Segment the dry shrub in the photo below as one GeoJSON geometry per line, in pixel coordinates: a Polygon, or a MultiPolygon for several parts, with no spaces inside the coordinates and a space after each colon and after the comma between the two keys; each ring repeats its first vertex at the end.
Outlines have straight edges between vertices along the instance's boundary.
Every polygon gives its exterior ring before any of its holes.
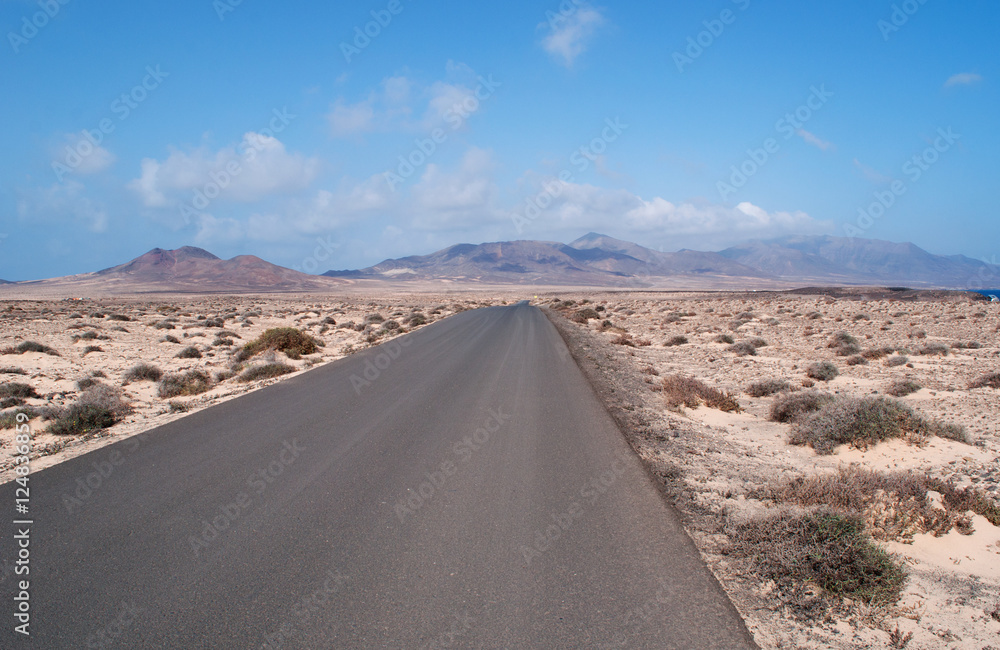
{"type": "Polygon", "coordinates": [[[576,311],[572,316],[572,320],[578,323],[586,323],[591,319],[600,319],[600,315],[594,308],[585,308],[576,311]]]}
{"type": "Polygon", "coordinates": [[[885,362],[885,366],[890,367],[896,367],[904,365],[910,362],[907,356],[901,354],[889,357],[885,362]]]}
{"type": "Polygon", "coordinates": [[[162,378],[163,374],[162,370],[153,364],[142,362],[133,366],[123,374],[123,381],[129,382],[138,381],[158,381],[162,378]]]}
{"type": "Polygon", "coordinates": [[[837,356],[851,356],[861,352],[861,348],[857,339],[848,333],[843,331],[839,331],[833,335],[828,343],[827,347],[834,349],[837,356]]]}
{"type": "Polygon", "coordinates": [[[879,348],[872,348],[864,350],[861,354],[861,356],[868,360],[877,360],[885,357],[889,355],[894,351],[893,348],[887,347],[883,347],[879,348]]]}
{"type": "Polygon", "coordinates": [[[830,381],[839,375],[839,371],[835,365],[828,361],[824,361],[814,363],[807,367],[806,372],[807,377],[820,381],[830,381]]]}
{"type": "Polygon", "coordinates": [[[894,397],[903,397],[913,393],[921,389],[920,385],[914,381],[907,379],[893,381],[885,390],[885,393],[894,397]]]}
{"type": "Polygon", "coordinates": [[[773,580],[786,592],[798,593],[804,583],[815,583],[832,596],[849,598],[871,604],[887,604],[897,601],[906,580],[904,569],[864,533],[864,524],[859,518],[825,509],[805,513],[786,511],[744,522],[730,524],[727,530],[731,543],[730,552],[749,561],[760,578],[773,580]]]}
{"type": "Polygon", "coordinates": [[[845,362],[847,366],[851,366],[864,365],[868,364],[868,360],[861,355],[855,355],[847,358],[845,362]]]}
{"type": "Polygon", "coordinates": [[[686,336],[681,335],[677,335],[672,337],[665,342],[663,346],[669,347],[678,346],[686,344],[689,342],[686,336]]]}
{"type": "Polygon", "coordinates": [[[211,380],[206,372],[199,370],[191,370],[185,373],[165,375],[159,382],[158,395],[162,398],[169,398],[190,395],[196,395],[207,391],[211,386],[211,380]]]}
{"type": "Polygon", "coordinates": [[[755,382],[749,385],[746,389],[747,394],[753,397],[763,397],[784,391],[790,391],[792,388],[788,381],[776,379],[768,379],[755,382]]]}
{"type": "Polygon", "coordinates": [[[296,368],[288,364],[277,362],[253,366],[243,371],[238,377],[238,381],[243,382],[247,382],[278,377],[290,373],[295,372],[296,368]]]}
{"type": "Polygon", "coordinates": [[[758,353],[756,347],[748,341],[741,341],[730,346],[729,351],[734,353],[738,356],[754,356],[758,353]]]}
{"type": "Polygon", "coordinates": [[[54,422],[48,426],[48,432],[58,435],[77,435],[110,427],[132,411],[131,405],[126,402],[120,389],[97,383],[84,392],[74,404],[54,414],[54,422]]]}
{"type": "Polygon", "coordinates": [[[791,393],[779,396],[771,405],[769,419],[776,422],[793,422],[810,413],[817,411],[836,398],[831,394],[815,391],[806,391],[808,392],[791,393]]]}
{"type": "Polygon", "coordinates": [[[947,356],[949,353],[949,347],[945,344],[936,342],[934,343],[930,343],[919,350],[919,354],[924,355],[938,355],[947,356]]]}
{"type": "MultiPolygon", "coordinates": [[[[268,329],[256,339],[246,344],[243,349],[248,358],[266,350],[277,350],[285,353],[290,358],[296,358],[315,353],[320,346],[318,341],[308,334],[295,328],[286,327],[268,329]]],[[[382,323],[385,319],[376,313],[368,317],[368,321],[374,323],[382,323]],[[376,315],[379,320],[373,320],[376,315]]]]}
{"type": "Polygon", "coordinates": [[[696,408],[701,404],[727,412],[741,412],[741,408],[735,398],[730,394],[708,386],[697,379],[679,374],[675,374],[664,378],[662,382],[662,389],[669,407],[676,408],[682,405],[691,408],[696,408]]]}
{"type": "Polygon", "coordinates": [[[990,373],[980,376],[969,384],[970,389],[990,387],[995,389],[1000,388],[1000,373],[990,373]]]}
{"type": "Polygon", "coordinates": [[[620,334],[611,341],[613,344],[631,347],[635,347],[636,343],[632,339],[631,335],[627,333],[620,334]]]}
{"type": "Polygon", "coordinates": [[[995,525],[1000,525],[1000,508],[980,490],[958,487],[953,483],[914,472],[878,472],[855,465],[839,468],[836,473],[792,479],[764,489],[760,495],[779,503],[792,503],[802,506],[824,506],[863,518],[872,537],[885,541],[910,540],[914,534],[927,533],[939,536],[955,529],[964,534],[972,532],[966,513],[970,511],[985,517],[995,525]],[[941,507],[935,507],[929,495],[930,490],[941,495],[941,507]]]}

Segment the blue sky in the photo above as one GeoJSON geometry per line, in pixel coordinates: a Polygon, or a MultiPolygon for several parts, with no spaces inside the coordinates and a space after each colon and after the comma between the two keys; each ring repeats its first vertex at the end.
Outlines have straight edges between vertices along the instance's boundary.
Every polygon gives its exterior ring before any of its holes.
{"type": "Polygon", "coordinates": [[[995,258],[1000,230],[994,211],[1000,143],[997,126],[1000,6],[993,1],[847,0],[835,3],[747,0],[613,5],[581,2],[432,3],[392,0],[341,3],[186,0],[164,3],[0,0],[0,77],[5,155],[0,160],[0,279],[22,280],[93,271],[123,262],[155,247],[201,246],[224,258],[246,253],[308,272],[368,266],[389,257],[427,253],[455,243],[523,239],[567,241],[594,230],[663,250],[716,250],[742,240],[796,234],[834,234],[913,242],[933,252],[995,258]]]}

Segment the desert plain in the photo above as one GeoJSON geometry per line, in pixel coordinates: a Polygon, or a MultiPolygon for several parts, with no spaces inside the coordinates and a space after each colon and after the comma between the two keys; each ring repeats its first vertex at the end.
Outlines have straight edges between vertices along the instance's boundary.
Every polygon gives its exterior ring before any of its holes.
{"type": "Polygon", "coordinates": [[[464,310],[528,299],[544,309],[666,498],[678,506],[690,535],[762,647],[1000,648],[1000,397],[1000,306],[964,293],[900,294],[885,290],[721,293],[507,289],[503,291],[353,295],[150,296],[85,300],[11,300],[0,302],[0,384],[4,406],[0,439],[0,482],[15,479],[14,424],[26,418],[33,434],[32,472],[140,433],[176,418],[371,347],[464,310]],[[797,549],[780,545],[803,530],[794,526],[819,521],[843,526],[859,554],[847,559],[874,572],[860,588],[803,567],[797,549]],[[889,421],[872,424],[873,437],[835,442],[823,437],[849,417],[886,413],[889,421]],[[60,426],[74,406],[110,402],[115,417],[104,426],[60,426]],[[304,351],[284,351],[260,338],[275,327],[296,330],[317,344],[304,351]],[[768,533],[784,537],[760,544],[768,533]]]}

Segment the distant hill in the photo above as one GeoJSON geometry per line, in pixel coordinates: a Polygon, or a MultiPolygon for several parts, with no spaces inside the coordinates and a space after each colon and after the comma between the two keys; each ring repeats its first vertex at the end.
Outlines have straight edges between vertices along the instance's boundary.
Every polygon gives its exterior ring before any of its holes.
{"type": "Polygon", "coordinates": [[[128,262],[97,272],[30,282],[0,282],[0,297],[123,295],[149,293],[322,293],[341,290],[347,285],[397,286],[424,283],[458,285],[533,285],[693,289],[753,289],[834,286],[881,286],[964,289],[977,286],[978,277],[1000,278],[1000,266],[985,264],[960,255],[948,256],[933,255],[912,244],[855,238],[797,237],[750,241],[718,252],[691,251],[663,252],[597,233],[589,233],[569,244],[529,240],[454,245],[431,254],[385,260],[368,268],[310,275],[270,263],[256,256],[243,255],[224,260],[201,248],[186,246],[172,251],[156,248],[128,262]]]}
{"type": "MultiPolygon", "coordinates": [[[[911,243],[897,243],[870,239],[815,236],[811,237],[788,237],[766,241],[753,241],[721,251],[720,255],[754,268],[769,275],[784,278],[816,279],[828,283],[848,283],[905,284],[924,286],[965,288],[971,286],[984,268],[983,263],[961,255],[949,256],[933,255],[911,243]]],[[[1000,268],[987,264],[995,278],[1000,268]]]]}
{"type": "MultiPolygon", "coordinates": [[[[703,288],[738,286],[801,286],[805,284],[852,285],[910,285],[918,287],[967,288],[984,268],[982,263],[963,256],[935,256],[912,244],[855,238],[819,237],[789,237],[765,241],[756,240],[715,253],[688,250],[662,252],[593,232],[567,244],[539,241],[494,242],[481,244],[459,244],[428,255],[389,259],[366,269],[325,272],[330,277],[401,281],[446,280],[454,282],[607,286],[699,286],[703,288]]],[[[1000,267],[990,266],[994,278],[1000,276],[1000,267]]]]}
{"type": "Polygon", "coordinates": [[[307,274],[272,264],[255,256],[243,255],[224,260],[201,248],[187,246],[174,250],[154,249],[126,263],[96,272],[37,281],[12,283],[9,288],[26,289],[48,294],[59,293],[88,295],[95,294],[126,294],[159,292],[202,293],[326,292],[342,286],[346,281],[307,274]]]}

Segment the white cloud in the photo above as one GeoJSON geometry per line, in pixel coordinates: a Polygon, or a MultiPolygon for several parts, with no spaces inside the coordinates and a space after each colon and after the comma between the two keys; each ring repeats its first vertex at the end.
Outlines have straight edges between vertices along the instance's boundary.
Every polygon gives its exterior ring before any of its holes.
{"type": "MultiPolygon", "coordinates": [[[[549,206],[544,210],[532,213],[523,225],[525,236],[532,236],[532,232],[557,232],[570,234],[613,228],[628,231],[638,238],[661,237],[668,241],[679,236],[734,240],[755,237],[767,237],[790,233],[821,232],[828,229],[828,225],[814,219],[804,212],[771,212],[747,202],[731,207],[719,204],[687,202],[676,204],[661,197],[646,199],[622,189],[610,190],[586,184],[563,183],[549,206]]],[[[527,203],[523,200],[514,213],[524,217],[527,203]]],[[[548,179],[548,187],[555,187],[556,179],[548,179]]]]}
{"type": "Polygon", "coordinates": [[[464,124],[464,117],[477,109],[480,103],[475,95],[479,82],[474,72],[465,64],[449,61],[447,67],[447,79],[424,84],[402,75],[385,78],[366,99],[351,103],[342,97],[335,100],[327,116],[331,134],[339,139],[375,132],[425,132],[448,123],[454,129],[464,124]]]}
{"type": "Polygon", "coordinates": [[[395,197],[386,185],[380,173],[360,182],[345,179],[333,190],[321,189],[308,199],[295,199],[286,203],[280,211],[250,216],[247,222],[247,236],[253,239],[272,241],[290,240],[301,235],[313,235],[329,233],[354,222],[375,216],[392,207],[395,197]]]}
{"type": "Polygon", "coordinates": [[[275,138],[249,131],[238,146],[226,147],[215,152],[202,148],[189,152],[173,150],[163,162],[149,158],[141,160],[141,176],[129,182],[128,187],[136,192],[146,207],[166,207],[190,200],[195,192],[218,193],[218,198],[239,202],[252,202],[273,195],[298,191],[307,188],[317,176],[320,164],[318,158],[309,158],[297,153],[288,153],[282,143],[275,138]]]}
{"type": "Polygon", "coordinates": [[[806,143],[814,146],[824,151],[834,148],[833,144],[820,138],[812,133],[803,129],[797,129],[796,134],[803,139],[806,143]]]}
{"type": "Polygon", "coordinates": [[[551,32],[543,38],[542,45],[545,50],[567,67],[571,67],[577,58],[586,50],[597,30],[605,21],[603,15],[596,9],[583,5],[568,15],[561,14],[553,15],[549,22],[551,32]]]}
{"type": "Polygon", "coordinates": [[[91,199],[84,194],[85,186],[78,181],[68,180],[61,183],[56,183],[46,188],[38,188],[25,192],[19,199],[17,205],[18,217],[22,220],[27,220],[56,223],[69,218],[80,223],[93,232],[105,232],[108,225],[108,215],[104,205],[91,199]]]}
{"type": "Polygon", "coordinates": [[[62,142],[53,153],[53,164],[64,165],[73,172],[84,175],[98,173],[108,168],[116,159],[115,155],[89,138],[86,131],[81,131],[77,133],[67,133],[61,137],[62,142]]]}
{"type": "Polygon", "coordinates": [[[354,104],[345,104],[342,99],[337,99],[327,117],[334,137],[343,137],[361,134],[370,131],[374,125],[375,114],[371,99],[354,104]]]}
{"type": "Polygon", "coordinates": [[[463,227],[474,227],[496,222],[505,218],[505,212],[497,205],[498,189],[493,177],[494,164],[491,152],[471,147],[465,154],[457,169],[447,172],[435,164],[429,164],[421,178],[412,189],[413,226],[422,229],[453,229],[463,227]]]}
{"type": "Polygon", "coordinates": [[[976,73],[959,73],[952,76],[945,82],[944,87],[950,87],[958,85],[970,85],[982,81],[982,76],[976,73]]]}

